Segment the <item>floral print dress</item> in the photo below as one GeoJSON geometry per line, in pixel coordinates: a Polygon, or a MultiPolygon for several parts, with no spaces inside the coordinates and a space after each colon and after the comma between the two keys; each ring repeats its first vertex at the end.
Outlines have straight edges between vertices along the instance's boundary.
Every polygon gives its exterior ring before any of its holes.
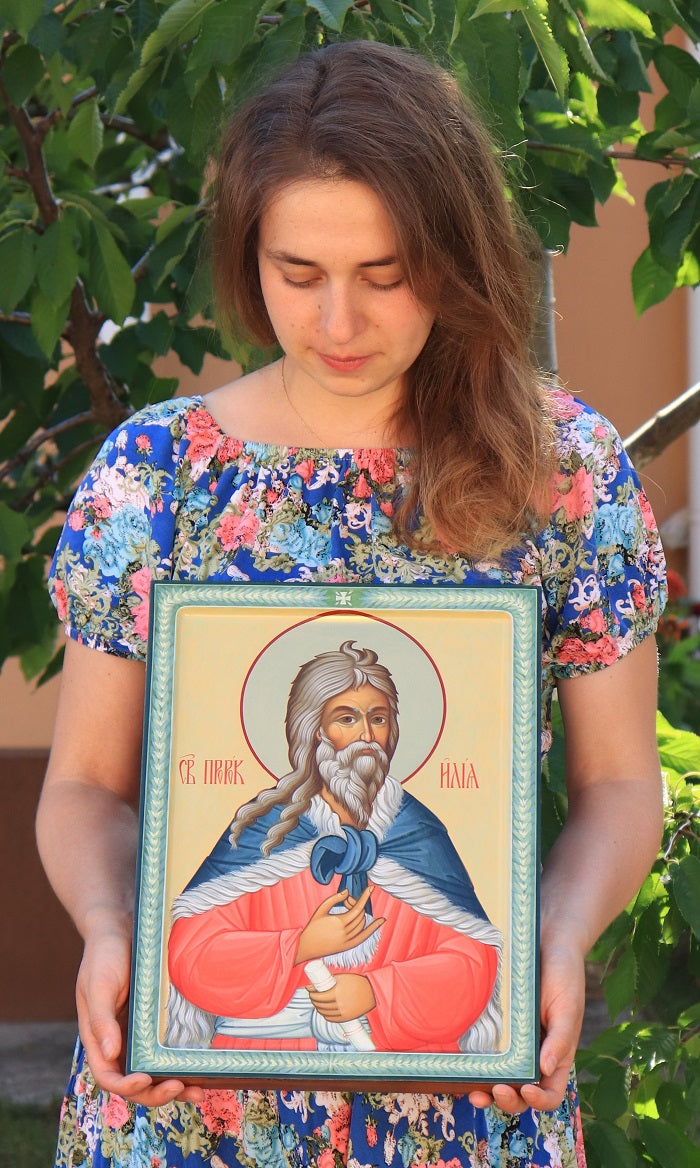
{"type": "MultiPolygon", "coordinates": [[[[459,556],[407,549],[392,536],[392,514],[410,470],[410,452],[402,449],[315,450],[242,441],[223,433],[198,395],[151,406],[129,419],[106,441],[75,496],[53,564],[51,586],[54,603],[68,635],[97,650],[145,660],[151,580],[388,583],[442,586],[494,583],[542,586],[543,750],[548,748],[551,699],[557,678],[593,671],[613,662],[653,632],[666,595],[663,558],[652,512],[615,431],[605,419],[572,397],[557,392],[559,466],[551,484],[551,516],[544,528],[524,534],[520,545],[496,561],[471,562],[459,556]]],[[[574,1083],[557,1111],[510,1116],[496,1109],[474,1109],[465,1095],[208,1090],[201,1105],[173,1103],[152,1110],[101,1091],[94,1083],[79,1043],[61,1117],[56,1168],[304,1168],[429,1168],[581,1168],[585,1163],[574,1083]]]]}

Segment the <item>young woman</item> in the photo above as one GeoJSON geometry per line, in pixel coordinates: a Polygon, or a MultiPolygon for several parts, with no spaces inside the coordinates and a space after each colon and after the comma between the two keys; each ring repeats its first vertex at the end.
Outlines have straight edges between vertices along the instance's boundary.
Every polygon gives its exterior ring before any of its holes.
{"type": "Polygon", "coordinates": [[[654,732],[656,660],[653,632],[663,599],[663,562],[652,513],[614,430],[596,412],[539,381],[528,357],[534,291],[492,146],[449,77],[406,51],[363,42],[333,45],[300,60],[237,114],[225,137],[218,172],[212,255],[221,310],[263,344],[280,343],[283,358],[210,394],[156,405],[131,418],[107,441],[76,495],[54,563],[52,593],[69,637],[55,740],[39,815],[39,843],[49,877],[86,941],[77,990],[81,1040],[62,1117],[57,1165],[334,1165],[567,1166],[584,1162],[571,1071],[584,1005],[584,956],[597,936],[635,892],[655,856],[661,825],[660,779],[654,732]],[[151,579],[430,583],[539,583],[543,590],[543,745],[547,748],[550,700],[556,684],[565,721],[569,818],[543,874],[541,937],[542,1041],[539,1082],[517,1088],[503,1084],[455,1096],[211,1091],[123,1072],[122,1022],[128,990],[148,590],[151,579]]]}

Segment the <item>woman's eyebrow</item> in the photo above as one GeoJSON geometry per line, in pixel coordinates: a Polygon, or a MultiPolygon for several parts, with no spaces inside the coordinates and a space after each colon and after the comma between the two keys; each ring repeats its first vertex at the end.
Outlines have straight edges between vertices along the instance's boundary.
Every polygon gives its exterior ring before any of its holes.
{"type": "MultiPolygon", "coordinates": [[[[317,261],[310,259],[306,259],[285,251],[273,249],[264,249],[264,253],[268,258],[292,265],[308,267],[320,267],[317,261]]],[[[362,261],[357,267],[363,268],[386,267],[398,264],[398,260],[396,256],[391,255],[372,260],[362,261]]]]}

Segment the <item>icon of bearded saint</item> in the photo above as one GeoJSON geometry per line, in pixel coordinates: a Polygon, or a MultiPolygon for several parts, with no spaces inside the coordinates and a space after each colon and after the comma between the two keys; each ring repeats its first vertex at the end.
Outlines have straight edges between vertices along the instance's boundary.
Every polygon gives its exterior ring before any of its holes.
{"type": "Polygon", "coordinates": [[[502,937],[484,913],[467,872],[441,821],[388,773],[398,739],[398,699],[392,677],[373,652],[346,640],[337,651],[323,652],[302,666],[291,687],[285,725],[292,771],[238,810],[232,824],[174,904],[169,950],[170,993],[165,1045],[173,1047],[345,1051],[359,1048],[351,1033],[359,1024],[371,1050],[422,1052],[497,1051],[501,1032],[498,985],[502,937]],[[328,975],[310,990],[311,968],[328,975]]]}

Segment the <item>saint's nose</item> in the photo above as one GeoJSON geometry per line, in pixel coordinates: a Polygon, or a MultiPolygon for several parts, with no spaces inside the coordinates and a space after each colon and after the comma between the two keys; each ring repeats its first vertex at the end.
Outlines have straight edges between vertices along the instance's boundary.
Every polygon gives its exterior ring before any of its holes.
{"type": "Polygon", "coordinates": [[[371,742],[375,740],[375,735],[374,728],[369,718],[366,715],[362,720],[362,727],[361,740],[367,742],[371,742]]]}

